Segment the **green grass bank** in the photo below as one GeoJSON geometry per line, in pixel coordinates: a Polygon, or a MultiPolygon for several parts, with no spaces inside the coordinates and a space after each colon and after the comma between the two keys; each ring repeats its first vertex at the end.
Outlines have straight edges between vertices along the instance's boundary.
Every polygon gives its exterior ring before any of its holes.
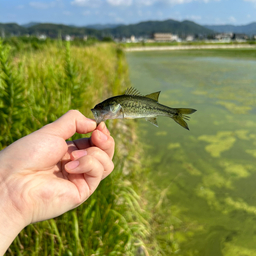
{"type": "MultiPolygon", "coordinates": [[[[74,45],[60,41],[48,42],[37,47],[30,42],[15,40],[15,45],[0,41],[0,149],[4,148],[17,139],[38,129],[44,125],[55,120],[70,109],[79,109],[85,116],[93,118],[90,109],[97,103],[110,96],[120,94],[129,86],[128,68],[123,51],[114,44],[99,44],[88,46],[74,45]]],[[[76,209],[54,219],[30,225],[23,230],[14,241],[5,255],[49,255],[53,256],[58,255],[156,255],[157,247],[152,239],[150,239],[151,233],[149,222],[150,214],[146,211],[147,203],[142,196],[148,189],[146,177],[147,169],[142,162],[143,152],[142,146],[137,136],[137,125],[133,120],[115,120],[106,123],[116,142],[116,150],[114,159],[115,170],[109,177],[102,181],[95,193],[84,203],[76,209]],[[145,184],[140,184],[142,179],[145,184]]],[[[76,139],[83,136],[77,134],[71,138],[76,139]]]]}

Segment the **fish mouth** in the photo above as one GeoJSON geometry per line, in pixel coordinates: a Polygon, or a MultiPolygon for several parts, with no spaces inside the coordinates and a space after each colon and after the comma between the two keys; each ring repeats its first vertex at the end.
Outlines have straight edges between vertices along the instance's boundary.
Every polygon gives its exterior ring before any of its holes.
{"type": "Polygon", "coordinates": [[[97,124],[97,125],[104,120],[103,119],[103,118],[100,111],[101,110],[91,109],[92,112],[94,117],[97,124]]]}

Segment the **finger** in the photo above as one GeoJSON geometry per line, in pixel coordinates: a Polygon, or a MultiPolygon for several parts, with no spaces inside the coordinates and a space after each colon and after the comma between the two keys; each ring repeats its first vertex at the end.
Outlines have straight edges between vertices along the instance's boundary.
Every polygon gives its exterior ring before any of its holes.
{"type": "Polygon", "coordinates": [[[115,144],[114,140],[111,136],[107,134],[106,129],[104,134],[101,130],[95,129],[97,130],[93,131],[91,138],[84,138],[73,141],[73,142],[78,149],[86,149],[90,147],[95,146],[101,149],[107,153],[112,160],[114,154],[115,144]]]}
{"type": "MultiPolygon", "coordinates": [[[[74,160],[78,160],[82,157],[87,155],[91,156],[95,158],[100,162],[103,167],[104,171],[102,178],[102,179],[106,177],[112,172],[114,168],[114,164],[113,163],[107,154],[107,153],[96,147],[92,147],[85,150],[77,150],[72,152],[71,155],[71,159],[74,160]]],[[[71,163],[70,165],[72,165],[71,163]]]]}
{"type": "MultiPolygon", "coordinates": [[[[79,150],[80,149],[85,149],[94,145],[93,144],[91,141],[91,138],[82,138],[74,141],[73,142],[79,150]]],[[[100,131],[104,134],[108,136],[110,136],[110,133],[106,126],[104,122],[101,122],[97,127],[96,129],[100,131]]],[[[67,142],[70,143],[72,142],[67,142]]]]}
{"type": "Polygon", "coordinates": [[[71,152],[70,156],[71,160],[76,160],[88,154],[86,150],[75,150],[71,152]]]}
{"type": "Polygon", "coordinates": [[[82,134],[87,134],[85,133],[91,132],[96,129],[96,123],[94,120],[90,119],[87,118],[78,111],[76,110],[71,110],[69,111],[54,122],[45,126],[39,130],[39,131],[54,135],[61,137],[66,140],[75,134],[75,132],[82,134]]]}
{"type": "Polygon", "coordinates": [[[105,126],[105,125],[102,121],[103,128],[102,125],[100,129],[97,128],[95,131],[94,130],[91,136],[91,144],[94,145],[99,148],[106,152],[112,160],[114,154],[115,144],[114,139],[109,135],[103,132],[104,130],[106,133],[105,126]]]}
{"type": "Polygon", "coordinates": [[[86,195],[90,196],[95,190],[98,186],[101,180],[103,175],[104,169],[102,165],[97,159],[92,156],[87,155],[75,161],[72,161],[65,165],[65,169],[69,174],[69,179],[76,184],[79,191],[80,195],[84,195],[86,198],[86,195]],[[78,176],[81,175],[83,176],[78,176]]]}
{"type": "Polygon", "coordinates": [[[94,157],[95,158],[101,163],[104,169],[104,172],[102,178],[103,179],[109,175],[113,170],[114,168],[114,164],[111,159],[108,155],[107,153],[96,147],[92,147],[87,149],[87,154],[94,157]]]}
{"type": "Polygon", "coordinates": [[[97,130],[99,130],[105,134],[108,135],[110,135],[110,133],[106,126],[104,122],[102,122],[97,126],[97,130]]]}

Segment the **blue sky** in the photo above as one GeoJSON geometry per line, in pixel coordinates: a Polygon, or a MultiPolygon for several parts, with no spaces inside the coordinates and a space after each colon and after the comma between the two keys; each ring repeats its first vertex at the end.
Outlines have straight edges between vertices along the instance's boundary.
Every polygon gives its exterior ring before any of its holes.
{"type": "Polygon", "coordinates": [[[44,0],[1,0],[0,7],[0,23],[15,22],[19,24],[25,24],[31,22],[44,22],[79,25],[80,26],[91,24],[121,23],[128,24],[149,20],[158,20],[173,19],[181,21],[184,20],[191,20],[199,24],[229,24],[238,25],[247,24],[256,21],[256,0],[44,0]]]}

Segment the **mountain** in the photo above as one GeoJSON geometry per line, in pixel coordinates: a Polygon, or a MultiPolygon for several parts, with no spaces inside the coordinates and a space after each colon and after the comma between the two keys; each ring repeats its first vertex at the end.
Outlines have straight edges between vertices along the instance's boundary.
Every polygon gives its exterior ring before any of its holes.
{"type": "Polygon", "coordinates": [[[0,22],[0,30],[3,29],[6,35],[21,35],[28,34],[33,35],[44,34],[50,37],[57,37],[60,32],[63,35],[67,35],[82,36],[86,35],[100,37],[111,35],[115,37],[129,37],[133,35],[137,37],[140,36],[150,37],[154,33],[171,33],[180,35],[197,34],[203,34],[207,35],[213,33],[213,31],[209,29],[199,25],[191,21],[186,20],[181,22],[169,19],[164,21],[147,21],[129,25],[118,25],[110,24],[102,25],[98,24],[92,25],[86,27],[82,27],[70,26],[61,24],[41,23],[31,23],[20,26],[16,23],[2,24],[0,22]]]}
{"type": "Polygon", "coordinates": [[[245,25],[236,26],[232,25],[208,25],[202,26],[194,22],[186,20],[181,22],[175,20],[169,19],[162,21],[147,21],[129,25],[113,24],[94,24],[82,27],[71,25],[32,22],[21,26],[15,23],[0,23],[0,34],[3,35],[17,35],[16,36],[28,34],[33,35],[44,34],[50,37],[56,38],[61,33],[62,35],[81,36],[88,35],[100,38],[111,35],[115,37],[129,37],[133,35],[137,37],[142,36],[147,37],[151,37],[153,33],[169,33],[178,34],[179,36],[192,35],[207,35],[212,34],[215,32],[226,32],[241,33],[251,35],[256,35],[256,22],[245,25]]]}
{"type": "Polygon", "coordinates": [[[5,34],[6,35],[22,35],[26,34],[27,30],[27,29],[15,23],[0,23],[0,32],[5,34]]]}
{"type": "Polygon", "coordinates": [[[96,30],[110,29],[115,28],[119,26],[121,26],[124,24],[93,24],[89,25],[86,25],[87,28],[98,29],[96,30]]]}
{"type": "Polygon", "coordinates": [[[207,25],[203,26],[205,27],[212,30],[216,32],[225,33],[231,32],[234,33],[241,33],[249,35],[256,35],[256,22],[251,23],[246,25],[241,25],[237,26],[233,25],[207,25]]]}
{"type": "Polygon", "coordinates": [[[104,30],[105,32],[113,35],[118,37],[125,36],[123,37],[128,37],[132,35],[137,36],[150,36],[154,33],[171,33],[180,35],[199,34],[211,34],[214,32],[213,31],[209,29],[199,25],[191,21],[186,20],[181,22],[175,20],[169,19],[170,20],[160,21],[148,21],[142,22],[135,24],[118,26],[118,27],[110,29],[106,29],[104,30]]]}
{"type": "Polygon", "coordinates": [[[82,36],[87,35],[100,37],[101,35],[100,31],[93,29],[82,27],[77,27],[69,26],[61,24],[41,23],[34,26],[27,28],[28,33],[33,35],[40,34],[44,34],[50,37],[57,37],[60,32],[63,35],[82,36]]]}
{"type": "Polygon", "coordinates": [[[29,22],[29,23],[21,25],[23,27],[28,28],[39,24],[41,23],[35,22],[29,22]]]}

